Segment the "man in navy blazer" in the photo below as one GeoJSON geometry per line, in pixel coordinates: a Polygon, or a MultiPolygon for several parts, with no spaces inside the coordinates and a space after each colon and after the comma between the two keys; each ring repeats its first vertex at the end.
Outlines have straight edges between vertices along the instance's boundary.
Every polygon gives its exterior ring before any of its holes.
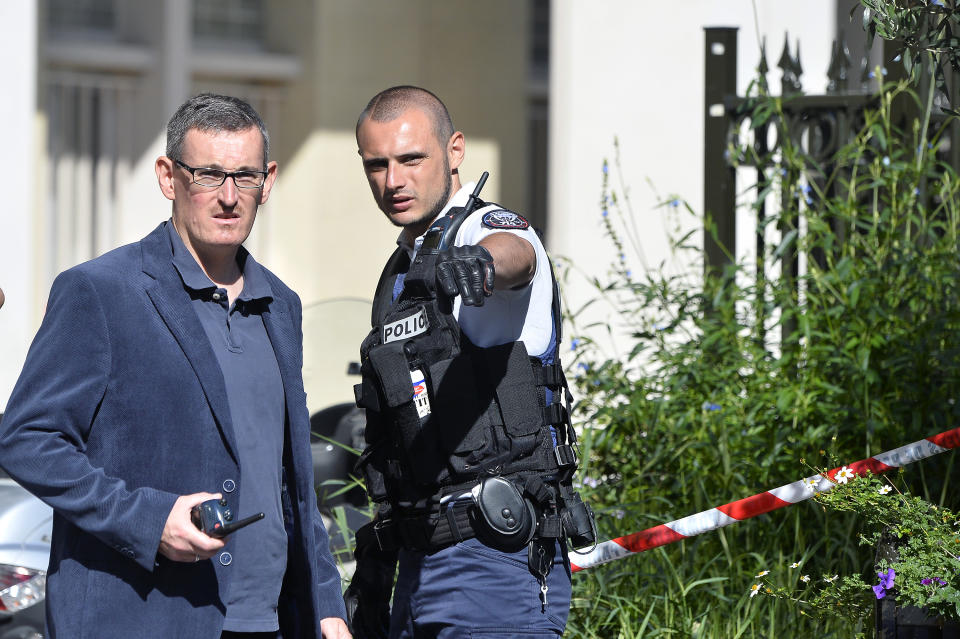
{"type": "Polygon", "coordinates": [[[203,94],[182,104],[168,125],[166,154],[154,164],[162,194],[172,201],[172,217],[139,242],[125,246],[59,274],[53,285],[46,314],[7,406],[0,430],[0,467],[55,510],[47,592],[47,633],[55,638],[347,638],[339,577],[316,505],[309,441],[309,420],[302,380],[301,304],[296,295],[241,247],[276,179],[277,163],[268,160],[268,136],[261,119],[247,103],[232,97],[203,94]],[[263,511],[267,517],[222,539],[205,535],[190,520],[192,506],[220,497],[236,518],[263,511]]]}

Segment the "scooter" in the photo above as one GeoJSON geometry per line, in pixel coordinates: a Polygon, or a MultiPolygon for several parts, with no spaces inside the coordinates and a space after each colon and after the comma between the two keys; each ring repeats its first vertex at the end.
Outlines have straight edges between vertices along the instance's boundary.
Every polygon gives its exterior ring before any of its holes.
{"type": "Polygon", "coordinates": [[[359,346],[369,329],[371,304],[369,300],[343,297],[330,299],[307,305],[303,308],[304,359],[303,376],[311,417],[312,453],[319,508],[330,536],[331,548],[344,574],[352,573],[352,534],[371,519],[372,514],[365,491],[354,475],[354,466],[364,446],[365,413],[352,401],[354,384],[359,381],[360,366],[355,360],[359,354],[359,346]]]}

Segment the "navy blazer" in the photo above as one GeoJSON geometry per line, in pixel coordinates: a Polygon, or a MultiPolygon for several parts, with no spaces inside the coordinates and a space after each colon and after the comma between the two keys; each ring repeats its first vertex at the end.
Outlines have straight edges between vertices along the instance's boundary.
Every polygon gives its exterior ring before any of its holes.
{"type": "MultiPolygon", "coordinates": [[[[174,266],[165,222],[140,242],[125,246],[59,274],[53,285],[46,313],[0,423],[0,467],[55,510],[47,592],[47,620],[50,637],[109,638],[151,637],[217,638],[222,630],[225,597],[235,567],[222,553],[199,563],[172,562],[156,553],[166,519],[178,495],[221,491],[236,513],[243,481],[225,388],[218,362],[174,266]]],[[[298,296],[267,270],[274,298],[262,318],[277,358],[285,395],[284,482],[280,492],[289,537],[288,560],[278,612],[284,639],[320,636],[320,619],[344,614],[339,578],[317,508],[309,440],[310,425],[302,379],[301,305],[298,296]]]]}

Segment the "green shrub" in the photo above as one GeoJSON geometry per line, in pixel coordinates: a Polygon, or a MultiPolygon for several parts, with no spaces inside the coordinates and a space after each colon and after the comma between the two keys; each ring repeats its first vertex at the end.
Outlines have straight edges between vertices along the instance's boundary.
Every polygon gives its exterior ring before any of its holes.
{"type": "MultiPolygon", "coordinates": [[[[598,300],[608,301],[612,316],[629,328],[632,348],[624,356],[603,357],[582,325],[582,308],[573,311],[576,387],[585,461],[583,487],[596,511],[602,540],[621,536],[795,481],[820,470],[855,461],[957,427],[960,391],[960,255],[960,182],[954,170],[936,159],[940,131],[927,135],[918,120],[904,132],[893,126],[890,106],[903,99],[921,105],[906,83],[883,86],[858,135],[839,151],[831,174],[789,141],[781,99],[758,94],[750,105],[755,127],[772,117],[786,141],[757,191],[778,196],[786,205],[765,220],[781,230],[780,241],[760,257],[766,273],[784,272],[794,253],[810,257],[798,279],[758,275],[757,263],[732,263],[723,273],[703,275],[703,255],[695,234],[673,239],[674,250],[689,270],[658,268],[639,275],[629,269],[630,230],[643,223],[632,218],[624,186],[613,187],[620,161],[605,162],[601,214],[617,256],[607,277],[594,279],[598,300]]],[[[859,621],[811,615],[786,599],[752,598],[748,592],[761,571],[797,563],[816,580],[849,573],[874,584],[873,551],[856,543],[863,521],[854,513],[831,510],[811,500],[685,541],[577,574],[570,637],[697,637],[844,636],[871,631],[872,618],[856,612],[859,621]]],[[[955,509],[959,498],[947,489],[954,452],[910,466],[904,489],[955,509]]],[[[770,587],[796,588],[802,574],[787,570],[770,587]]],[[[692,215],[690,208],[675,198],[662,205],[672,215],[692,215]]],[[[735,158],[749,150],[731,149],[735,158]]]]}

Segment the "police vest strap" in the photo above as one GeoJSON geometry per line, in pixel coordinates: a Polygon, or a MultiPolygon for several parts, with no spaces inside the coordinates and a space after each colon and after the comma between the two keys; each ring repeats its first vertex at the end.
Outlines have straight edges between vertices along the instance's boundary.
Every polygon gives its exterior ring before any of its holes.
{"type": "Polygon", "coordinates": [[[537,358],[531,358],[534,363],[534,374],[536,381],[539,386],[545,386],[555,390],[566,386],[566,378],[561,364],[557,363],[540,365],[540,360],[537,358]]]}
{"type": "Polygon", "coordinates": [[[569,415],[565,405],[558,403],[551,403],[543,409],[544,421],[545,423],[550,425],[567,424],[569,421],[569,415]]]}
{"type": "Polygon", "coordinates": [[[371,326],[377,326],[387,314],[393,302],[393,288],[396,276],[402,273],[406,273],[410,265],[409,255],[405,249],[398,246],[385,265],[377,284],[371,311],[371,326]]]}

